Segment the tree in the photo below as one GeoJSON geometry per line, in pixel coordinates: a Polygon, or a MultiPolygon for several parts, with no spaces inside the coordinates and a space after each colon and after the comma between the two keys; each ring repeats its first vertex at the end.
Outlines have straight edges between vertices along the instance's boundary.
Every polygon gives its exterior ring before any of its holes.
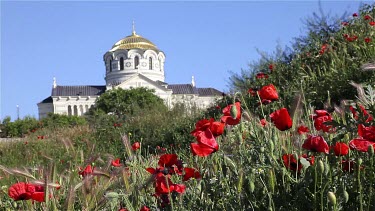
{"type": "Polygon", "coordinates": [[[167,109],[162,99],[155,95],[153,90],[142,87],[139,88],[133,88],[125,90],[121,88],[117,88],[108,91],[103,94],[96,100],[95,104],[96,105],[89,110],[89,114],[100,113],[106,114],[111,113],[115,114],[116,116],[133,115],[141,110],[146,111],[154,108],[161,109],[167,109]]]}

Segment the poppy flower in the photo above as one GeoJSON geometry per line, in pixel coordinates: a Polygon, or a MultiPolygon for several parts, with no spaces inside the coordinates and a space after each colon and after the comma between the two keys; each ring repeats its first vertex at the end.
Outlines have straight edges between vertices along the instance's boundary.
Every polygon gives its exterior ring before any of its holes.
{"type": "Polygon", "coordinates": [[[43,186],[30,184],[28,183],[20,182],[15,184],[14,184],[9,188],[8,193],[9,197],[13,198],[15,201],[22,200],[28,200],[30,199],[35,200],[40,202],[44,202],[44,190],[43,186]]]}
{"type": "Polygon", "coordinates": [[[200,172],[193,168],[191,168],[185,167],[184,170],[185,173],[183,177],[183,181],[187,181],[188,180],[191,178],[200,179],[201,177],[200,172]]]}
{"type": "Polygon", "coordinates": [[[127,211],[129,210],[125,208],[121,208],[117,211],[127,211]]]}
{"type": "Polygon", "coordinates": [[[269,67],[268,67],[271,72],[273,71],[274,67],[274,65],[273,64],[269,64],[269,67]]]}
{"type": "Polygon", "coordinates": [[[266,126],[267,122],[266,119],[262,119],[261,118],[260,123],[262,127],[266,126]]]}
{"type": "Polygon", "coordinates": [[[300,135],[305,133],[309,132],[309,131],[308,127],[307,127],[303,125],[299,126],[297,130],[298,134],[300,134],[300,135]]]}
{"type": "Polygon", "coordinates": [[[375,26],[375,22],[373,21],[372,21],[368,23],[370,24],[368,25],[375,26]]]}
{"type": "Polygon", "coordinates": [[[261,99],[262,100],[268,100],[273,101],[278,100],[278,94],[276,89],[274,85],[273,84],[269,84],[271,85],[263,86],[259,91],[259,96],[261,99]]]}
{"type": "Polygon", "coordinates": [[[303,166],[300,162],[300,158],[302,157],[309,161],[312,166],[314,163],[314,156],[309,157],[305,154],[301,155],[297,161],[294,154],[284,154],[282,157],[285,167],[295,172],[297,172],[299,173],[303,166]]]}
{"type": "Polygon", "coordinates": [[[139,149],[140,147],[140,143],[138,142],[136,142],[132,144],[132,150],[135,151],[139,149]]]}
{"type": "Polygon", "coordinates": [[[316,136],[310,135],[305,141],[302,146],[302,148],[315,152],[322,152],[326,154],[330,153],[329,152],[329,147],[327,143],[322,136],[316,136]]]}
{"type": "Polygon", "coordinates": [[[144,206],[142,207],[141,207],[140,211],[150,211],[150,208],[146,207],[148,206],[144,206]]]}
{"type": "Polygon", "coordinates": [[[208,128],[209,128],[215,137],[222,135],[224,131],[225,124],[221,122],[215,122],[213,118],[209,119],[211,120],[205,119],[201,120],[196,123],[196,128],[190,133],[194,136],[196,136],[200,131],[204,131],[208,128]]]}
{"type": "Polygon", "coordinates": [[[184,193],[186,189],[186,186],[182,184],[173,184],[172,188],[173,186],[173,191],[174,191],[178,193],[184,193]]]}
{"type": "MultiPolygon", "coordinates": [[[[341,162],[342,170],[346,172],[350,172],[350,173],[354,172],[355,169],[358,169],[358,165],[357,164],[354,160],[342,160],[341,162]]],[[[362,169],[365,167],[361,166],[359,168],[362,169]]]]}
{"type": "Polygon", "coordinates": [[[354,149],[361,152],[366,152],[368,151],[368,147],[372,144],[375,149],[375,142],[370,141],[365,139],[354,139],[349,142],[350,149],[354,149]]]}
{"type": "Polygon", "coordinates": [[[240,122],[241,118],[241,106],[240,102],[235,102],[237,103],[229,105],[223,109],[223,114],[225,115],[221,117],[221,121],[228,125],[236,125],[240,122]],[[235,116],[232,116],[233,114],[234,113],[230,111],[234,111],[236,112],[235,116]],[[233,107],[235,108],[232,108],[233,107]]]}
{"type": "Polygon", "coordinates": [[[352,17],[353,16],[354,17],[358,17],[358,14],[357,13],[353,13],[352,17]]]}
{"type": "Polygon", "coordinates": [[[85,177],[92,174],[94,169],[91,165],[87,165],[83,171],[80,166],[80,171],[77,173],[83,177],[85,177]]]}
{"type": "Polygon", "coordinates": [[[284,131],[290,129],[292,126],[292,120],[286,108],[282,108],[274,112],[269,115],[271,119],[271,120],[274,124],[280,131],[284,131]]]}
{"type": "Polygon", "coordinates": [[[113,160],[111,163],[112,166],[116,167],[120,167],[121,166],[120,159],[121,158],[116,158],[118,159],[113,160]]]}
{"type": "Polygon", "coordinates": [[[342,22],[341,25],[344,26],[348,26],[350,24],[347,22],[342,22]]]}
{"type": "Polygon", "coordinates": [[[349,146],[347,144],[340,142],[336,142],[336,144],[332,147],[336,156],[343,156],[348,154],[349,152],[349,146]]]}
{"type": "Polygon", "coordinates": [[[358,127],[358,135],[362,137],[362,138],[370,141],[375,142],[375,126],[371,126],[367,127],[362,124],[359,124],[358,127]]]}
{"type": "Polygon", "coordinates": [[[197,137],[197,142],[199,143],[192,143],[190,144],[193,155],[197,155],[203,157],[205,157],[217,151],[218,151],[219,147],[210,129],[206,129],[205,131],[201,131],[196,137],[197,137]]]}
{"type": "Polygon", "coordinates": [[[332,125],[327,125],[323,123],[327,122],[331,122],[332,120],[332,118],[330,114],[325,110],[315,110],[315,114],[311,116],[314,121],[314,126],[317,131],[321,130],[324,132],[330,132],[332,129],[332,125]]]}
{"type": "Polygon", "coordinates": [[[266,79],[270,77],[266,74],[261,72],[259,73],[257,73],[256,76],[257,79],[266,79]]]}
{"type": "Polygon", "coordinates": [[[323,44],[321,47],[321,51],[320,49],[319,54],[321,54],[321,55],[325,53],[328,49],[328,44],[323,44]]]}
{"type": "Polygon", "coordinates": [[[352,42],[358,39],[358,36],[354,35],[352,36],[350,36],[346,37],[346,39],[347,41],[352,42]]]}
{"type": "Polygon", "coordinates": [[[257,94],[257,89],[251,88],[248,90],[248,93],[252,96],[256,96],[257,94]]]}
{"type": "Polygon", "coordinates": [[[364,20],[371,20],[372,19],[370,15],[365,15],[364,18],[364,20]]]}

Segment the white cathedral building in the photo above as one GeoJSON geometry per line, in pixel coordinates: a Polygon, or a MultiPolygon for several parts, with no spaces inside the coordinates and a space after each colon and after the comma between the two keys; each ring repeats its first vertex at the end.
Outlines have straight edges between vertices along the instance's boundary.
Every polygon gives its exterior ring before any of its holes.
{"type": "Polygon", "coordinates": [[[221,97],[223,93],[213,88],[196,88],[193,76],[190,84],[169,84],[165,82],[165,71],[164,69],[165,55],[157,46],[147,39],[135,33],[133,24],[132,34],[116,42],[109,51],[105,53],[103,57],[106,73],[105,77],[106,85],[93,85],[65,86],[57,85],[54,77],[51,96],[38,103],[39,118],[44,118],[50,113],[80,116],[87,112],[90,107],[94,105],[97,98],[107,90],[118,88],[126,89],[140,87],[144,87],[155,90],[155,94],[164,100],[165,104],[171,108],[177,103],[184,103],[187,107],[194,106],[198,108],[205,108],[213,104],[215,100],[221,97]]]}

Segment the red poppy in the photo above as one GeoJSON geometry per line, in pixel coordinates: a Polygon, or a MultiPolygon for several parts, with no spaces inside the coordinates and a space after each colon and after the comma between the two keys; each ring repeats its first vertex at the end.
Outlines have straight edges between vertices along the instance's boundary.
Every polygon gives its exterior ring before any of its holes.
{"type": "Polygon", "coordinates": [[[173,191],[174,191],[178,193],[184,193],[186,189],[186,186],[182,184],[173,184],[172,188],[173,186],[173,191]]]}
{"type": "Polygon", "coordinates": [[[267,79],[269,76],[267,74],[260,72],[261,73],[257,73],[256,78],[259,79],[267,79]]]}
{"type": "Polygon", "coordinates": [[[251,87],[248,91],[248,93],[252,96],[256,96],[257,94],[257,90],[252,88],[251,87]]]}
{"type": "Polygon", "coordinates": [[[138,142],[136,142],[132,144],[132,150],[135,151],[139,149],[140,147],[140,143],[138,142]]]}
{"type": "Polygon", "coordinates": [[[332,147],[336,156],[343,156],[348,154],[349,152],[349,146],[347,144],[340,142],[336,142],[336,144],[332,147]]]}
{"type": "Polygon", "coordinates": [[[332,118],[329,113],[325,110],[315,110],[315,113],[312,117],[314,121],[314,126],[317,131],[321,130],[324,132],[330,132],[332,129],[332,125],[327,125],[323,123],[327,122],[331,122],[332,120],[332,118]]]}
{"type": "Polygon", "coordinates": [[[269,70],[272,72],[274,68],[274,65],[273,64],[269,64],[269,70]]]}
{"type": "Polygon", "coordinates": [[[356,17],[359,15],[357,13],[352,13],[354,14],[351,16],[356,17]]]}
{"type": "Polygon", "coordinates": [[[279,130],[284,131],[290,129],[292,126],[292,120],[286,108],[283,108],[274,112],[269,115],[271,119],[271,120],[274,124],[279,130]]]}
{"type": "Polygon", "coordinates": [[[372,19],[370,15],[365,15],[364,18],[364,20],[371,20],[372,19]]]}
{"type": "Polygon", "coordinates": [[[262,127],[266,126],[267,122],[266,119],[262,119],[261,118],[260,123],[262,127]]]}
{"type": "Polygon", "coordinates": [[[346,37],[346,39],[347,41],[352,42],[358,39],[358,36],[354,35],[352,36],[350,36],[346,37]]]}
{"type": "Polygon", "coordinates": [[[91,165],[87,165],[83,171],[81,167],[80,168],[80,169],[78,173],[80,175],[83,177],[85,177],[92,174],[94,169],[91,165]]]}
{"type": "Polygon", "coordinates": [[[320,49],[319,54],[321,54],[321,55],[325,53],[328,49],[328,44],[323,44],[321,47],[321,51],[320,49]]]}
{"type": "Polygon", "coordinates": [[[322,136],[316,136],[310,135],[305,141],[302,146],[302,148],[315,152],[322,152],[326,154],[330,153],[329,152],[329,147],[327,143],[322,136]]]}
{"type": "Polygon", "coordinates": [[[121,208],[117,211],[127,211],[129,210],[125,208],[121,208]]]}
{"type": "Polygon", "coordinates": [[[196,136],[198,135],[200,131],[204,131],[208,128],[211,130],[212,134],[216,137],[222,135],[224,131],[225,124],[221,122],[215,122],[213,118],[209,119],[211,120],[205,119],[201,120],[196,123],[196,128],[190,133],[194,136],[196,136]]]}
{"type": "Polygon", "coordinates": [[[235,125],[239,123],[241,119],[241,106],[240,102],[236,102],[233,106],[233,104],[229,105],[223,109],[223,114],[225,115],[221,117],[221,121],[228,125],[235,125]],[[235,110],[236,115],[234,116],[236,117],[232,117],[231,112],[231,111],[235,110]],[[231,107],[236,106],[233,108],[231,107]]]}
{"type": "Polygon", "coordinates": [[[148,206],[144,206],[142,207],[141,207],[140,211],[150,211],[150,208],[146,207],[148,206]]]}
{"type": "Polygon", "coordinates": [[[373,21],[372,21],[368,23],[372,26],[375,26],[375,22],[373,21]]]}
{"type": "Polygon", "coordinates": [[[121,166],[120,159],[121,158],[116,158],[118,159],[113,160],[111,163],[112,166],[116,167],[120,167],[121,166]]]}
{"type": "MultiPolygon", "coordinates": [[[[358,169],[358,165],[357,164],[354,160],[342,160],[341,162],[342,170],[348,172],[352,173],[356,169],[358,169]]],[[[361,165],[359,168],[361,169],[365,168],[361,165]]]]}
{"type": "Polygon", "coordinates": [[[359,124],[358,127],[358,135],[362,137],[362,138],[367,140],[370,141],[375,142],[375,126],[371,126],[367,127],[362,124],[359,124]]]}
{"type": "Polygon", "coordinates": [[[366,152],[368,151],[368,147],[372,144],[375,149],[375,142],[370,141],[365,139],[354,139],[349,142],[350,149],[354,149],[361,152],[366,152]]]}
{"type": "Polygon", "coordinates": [[[350,24],[347,22],[342,22],[341,25],[344,26],[348,26],[350,24]]]}
{"type": "Polygon", "coordinates": [[[163,194],[168,194],[173,191],[173,183],[170,178],[170,175],[165,175],[162,173],[157,173],[155,176],[155,184],[154,182],[155,189],[155,193],[157,196],[163,194]]]}
{"type": "MultiPolygon", "coordinates": [[[[299,173],[303,166],[302,165],[300,162],[300,160],[298,160],[298,164],[294,154],[284,154],[282,157],[285,167],[295,172],[297,171],[299,173]]],[[[302,157],[309,161],[312,166],[314,163],[314,156],[309,157],[305,154],[304,154],[300,156],[299,159],[302,157]]]]}
{"type": "Polygon", "coordinates": [[[122,125],[122,123],[114,123],[113,126],[116,127],[121,127],[122,125]]]}
{"type": "Polygon", "coordinates": [[[263,100],[268,100],[273,101],[278,100],[278,94],[276,89],[274,85],[273,84],[269,84],[271,85],[263,86],[259,91],[259,95],[262,101],[263,100]]]}
{"type": "Polygon", "coordinates": [[[30,199],[35,200],[40,202],[44,202],[44,190],[43,186],[30,184],[28,183],[21,182],[14,184],[10,187],[8,191],[8,195],[16,201],[21,200],[28,200],[30,199]]]}
{"type": "Polygon", "coordinates": [[[297,131],[300,135],[306,133],[310,132],[309,131],[308,127],[307,127],[303,125],[302,125],[298,127],[297,131]]]}
{"type": "Polygon", "coordinates": [[[184,170],[185,173],[183,177],[183,181],[187,181],[188,180],[191,178],[200,179],[201,177],[200,172],[193,168],[191,168],[185,167],[184,170]]]}
{"type": "Polygon", "coordinates": [[[193,155],[197,155],[203,157],[205,157],[217,151],[218,151],[219,147],[210,129],[206,129],[205,131],[202,131],[198,134],[197,139],[198,143],[191,143],[191,150],[193,154],[193,155]]]}

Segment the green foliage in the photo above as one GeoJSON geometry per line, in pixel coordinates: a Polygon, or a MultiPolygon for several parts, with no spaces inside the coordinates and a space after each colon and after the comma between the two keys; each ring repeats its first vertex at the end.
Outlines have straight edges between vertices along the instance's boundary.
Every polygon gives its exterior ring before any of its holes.
{"type": "Polygon", "coordinates": [[[142,87],[138,88],[133,88],[125,90],[120,88],[115,89],[107,91],[100,96],[95,102],[95,106],[90,109],[89,114],[98,113],[106,113],[104,114],[112,113],[118,116],[132,115],[139,110],[146,110],[152,108],[158,107],[160,109],[166,109],[162,99],[155,95],[153,90],[142,87]]]}
{"type": "MultiPolygon", "coordinates": [[[[364,20],[365,15],[375,16],[375,5],[364,5],[361,9],[358,17],[355,17],[348,20],[344,19],[332,19],[322,13],[321,16],[314,14],[314,16],[306,21],[307,27],[306,35],[296,39],[292,49],[278,47],[271,56],[261,52],[261,59],[252,63],[249,70],[244,70],[239,74],[233,74],[230,79],[232,89],[247,93],[249,88],[258,89],[264,85],[270,84],[274,84],[278,90],[284,106],[290,106],[296,93],[302,92],[305,96],[307,103],[322,108],[324,103],[328,100],[337,104],[344,99],[355,99],[355,91],[350,84],[351,81],[360,84],[375,84],[375,71],[371,70],[364,70],[364,66],[373,63],[375,56],[374,33],[375,35],[375,28],[368,23],[372,20],[364,20]],[[268,79],[257,79],[256,74],[262,72],[270,75],[268,79]],[[270,64],[274,67],[272,71],[268,68],[270,64]],[[344,26],[341,22],[347,22],[348,24],[344,26]],[[366,37],[371,40],[366,42],[366,37]]],[[[253,108],[257,105],[254,101],[250,104],[253,108]]]]}
{"type": "Polygon", "coordinates": [[[34,118],[34,117],[27,116],[22,119],[18,119],[12,122],[10,117],[7,117],[3,119],[1,130],[1,137],[22,137],[24,136],[32,130],[36,129],[40,127],[39,121],[34,118]]]}

